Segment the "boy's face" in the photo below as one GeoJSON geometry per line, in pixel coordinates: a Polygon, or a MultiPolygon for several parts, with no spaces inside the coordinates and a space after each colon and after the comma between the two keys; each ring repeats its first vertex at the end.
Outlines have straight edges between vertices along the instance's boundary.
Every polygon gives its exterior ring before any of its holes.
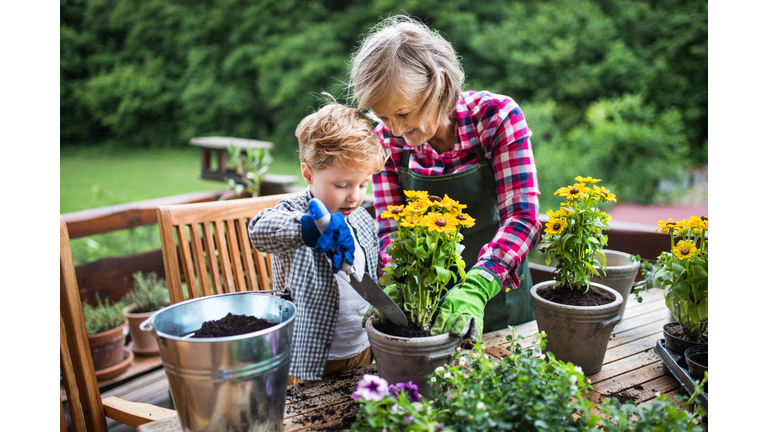
{"type": "Polygon", "coordinates": [[[372,178],[372,173],[353,171],[345,167],[335,166],[322,170],[312,170],[306,163],[302,163],[301,168],[303,177],[308,185],[313,196],[321,200],[330,213],[341,212],[345,217],[362,204],[367,191],[368,185],[372,178]]]}

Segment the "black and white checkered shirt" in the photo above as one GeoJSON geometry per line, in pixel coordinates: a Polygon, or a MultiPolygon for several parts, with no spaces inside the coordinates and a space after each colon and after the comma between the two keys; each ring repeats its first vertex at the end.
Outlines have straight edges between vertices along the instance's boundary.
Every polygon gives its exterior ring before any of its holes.
{"type": "MultiPolygon", "coordinates": [[[[253,246],[259,251],[272,254],[272,268],[273,290],[289,290],[297,309],[293,332],[289,375],[304,380],[321,380],[324,371],[339,312],[339,290],[329,259],[304,244],[301,233],[301,217],[309,212],[308,203],[312,196],[308,188],[304,193],[281,200],[275,207],[262,210],[251,220],[248,230],[253,246]]],[[[365,208],[357,208],[346,219],[365,255],[366,266],[365,271],[377,281],[378,249],[375,227],[372,218],[365,208]]]]}

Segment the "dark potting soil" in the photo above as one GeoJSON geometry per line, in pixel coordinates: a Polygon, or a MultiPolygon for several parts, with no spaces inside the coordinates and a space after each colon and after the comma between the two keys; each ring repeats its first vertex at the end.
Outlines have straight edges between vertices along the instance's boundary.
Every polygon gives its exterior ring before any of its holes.
{"type": "Polygon", "coordinates": [[[564,288],[553,289],[552,285],[538,290],[539,296],[545,299],[559,304],[577,306],[598,306],[608,304],[614,301],[615,297],[608,292],[602,291],[590,286],[588,291],[585,293],[581,290],[572,290],[564,288]]]}
{"type": "MultiPolygon", "coordinates": [[[[689,340],[685,336],[680,325],[676,323],[665,326],[665,330],[671,335],[680,339],[689,340]]],[[[708,335],[702,335],[702,337],[695,341],[690,342],[704,343],[708,343],[708,335]]]]}
{"type": "Polygon", "coordinates": [[[192,338],[206,338],[234,336],[259,331],[277,325],[261,318],[245,315],[236,315],[229,313],[224,318],[217,320],[206,321],[199,330],[195,331],[192,338]]]}
{"type": "Polygon", "coordinates": [[[395,324],[390,321],[386,321],[383,323],[374,323],[373,326],[376,330],[389,335],[401,337],[405,337],[418,338],[431,336],[429,331],[418,328],[408,327],[403,327],[395,324]]]}

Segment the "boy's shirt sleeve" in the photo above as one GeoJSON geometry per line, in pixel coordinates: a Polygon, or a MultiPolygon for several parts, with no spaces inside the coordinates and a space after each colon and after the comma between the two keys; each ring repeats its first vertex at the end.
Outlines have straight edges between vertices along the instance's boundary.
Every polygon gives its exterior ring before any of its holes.
{"type": "Polygon", "coordinates": [[[248,226],[248,233],[254,248],[261,252],[276,254],[293,250],[305,246],[301,233],[301,217],[306,213],[296,209],[292,209],[281,201],[277,206],[261,210],[258,214],[253,217],[248,226]]]}

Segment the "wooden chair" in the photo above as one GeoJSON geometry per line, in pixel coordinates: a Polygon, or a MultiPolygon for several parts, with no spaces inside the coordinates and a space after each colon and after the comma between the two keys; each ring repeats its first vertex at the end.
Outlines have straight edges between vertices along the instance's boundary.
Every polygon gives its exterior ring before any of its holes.
{"type": "Polygon", "coordinates": [[[271,257],[256,250],[252,247],[247,231],[248,221],[262,209],[275,206],[280,200],[294,194],[283,194],[214,202],[161,206],[157,210],[167,284],[172,304],[193,298],[217,294],[271,289],[271,257]],[[182,284],[182,270],[186,287],[186,293],[182,284]]]}
{"type": "MultiPolygon", "coordinates": [[[[130,402],[115,397],[101,398],[88,342],[71,249],[69,234],[64,220],[60,216],[60,371],[63,379],[73,430],[85,432],[108,431],[106,416],[131,427],[137,427],[145,423],[177,415],[175,411],[143,403],[130,402]]],[[[67,431],[63,402],[60,398],[61,432],[67,431]]]]}

